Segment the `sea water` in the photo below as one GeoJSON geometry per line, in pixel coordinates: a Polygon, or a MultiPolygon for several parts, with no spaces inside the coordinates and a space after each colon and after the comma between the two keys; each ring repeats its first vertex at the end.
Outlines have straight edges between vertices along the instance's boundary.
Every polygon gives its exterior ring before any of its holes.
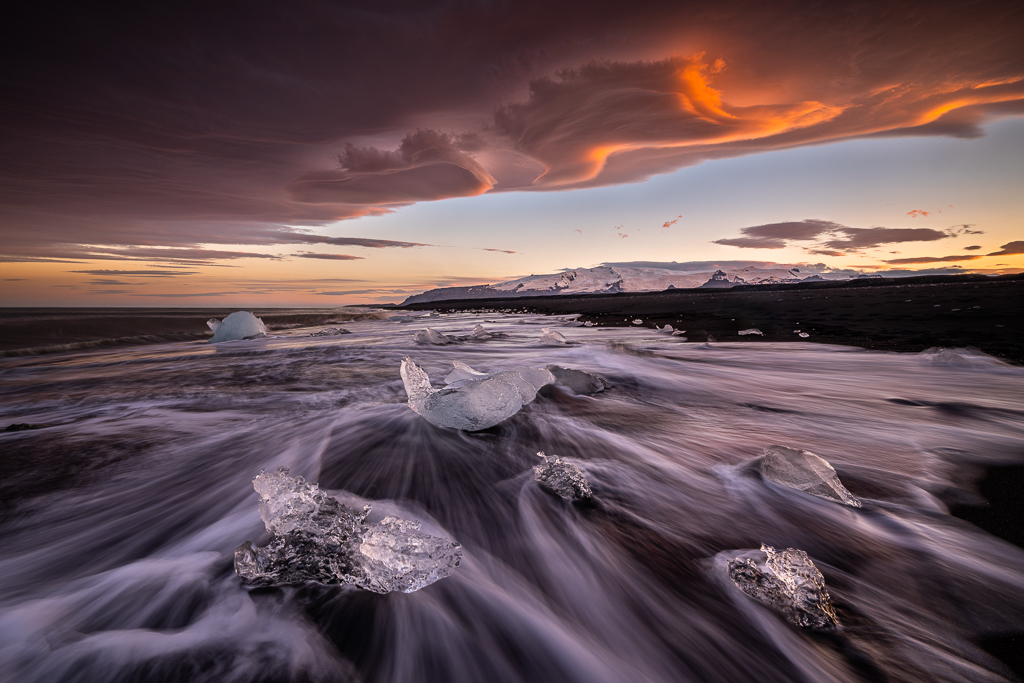
{"type": "Polygon", "coordinates": [[[349,336],[309,337],[318,327],[271,331],[267,338],[214,344],[193,340],[0,359],[0,425],[29,422],[43,428],[0,435],[5,464],[0,553],[0,681],[438,681],[461,682],[1001,680],[1012,674],[976,644],[982,638],[1024,630],[1024,551],[947,514],[949,502],[968,500],[982,466],[1024,461],[1024,369],[968,352],[897,354],[806,343],[690,344],[651,329],[562,326],[566,318],[466,313],[425,319],[345,321],[349,336]],[[350,586],[245,587],[233,570],[233,552],[242,541],[268,542],[251,480],[282,465],[354,508],[370,503],[376,521],[393,514],[462,544],[462,562],[451,575],[414,593],[378,594],[350,586]],[[587,397],[550,385],[518,413],[490,429],[472,433],[433,426],[409,407],[398,367],[408,355],[439,385],[458,360],[481,372],[551,364],[595,373],[611,388],[587,397]],[[762,546],[803,550],[823,576],[842,628],[829,634],[803,630],[746,595],[727,578],[727,559],[762,546]],[[806,450],[828,460],[861,509],[779,485],[762,476],[757,460],[772,444],[806,450]],[[537,484],[538,451],[578,465],[593,492],[585,501],[567,502],[537,484]],[[435,346],[414,343],[414,333],[428,326],[446,335],[465,338],[478,325],[506,336],[435,346]],[[570,343],[551,347],[541,340],[543,326],[559,332],[570,343]]]}

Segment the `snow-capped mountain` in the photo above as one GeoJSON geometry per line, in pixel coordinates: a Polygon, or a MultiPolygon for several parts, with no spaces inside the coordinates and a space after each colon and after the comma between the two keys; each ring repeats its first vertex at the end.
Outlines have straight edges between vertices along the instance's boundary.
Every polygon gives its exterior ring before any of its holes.
{"type": "Polygon", "coordinates": [[[660,291],[673,288],[730,287],[742,284],[764,284],[822,280],[843,280],[858,277],[858,273],[825,273],[812,269],[780,266],[767,268],[752,266],[737,268],[694,271],[680,268],[686,264],[664,264],[675,266],[668,268],[617,264],[568,270],[556,274],[533,275],[500,283],[474,286],[438,288],[407,298],[403,304],[456,299],[492,298],[570,294],[660,291]]]}

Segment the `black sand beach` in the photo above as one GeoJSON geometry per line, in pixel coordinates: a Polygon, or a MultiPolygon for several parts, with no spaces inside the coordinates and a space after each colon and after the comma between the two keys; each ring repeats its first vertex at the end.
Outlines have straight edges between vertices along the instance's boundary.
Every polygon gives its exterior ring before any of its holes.
{"type": "Polygon", "coordinates": [[[869,349],[914,352],[933,347],[974,347],[1007,361],[1024,364],[1024,274],[993,277],[977,275],[869,279],[834,282],[739,286],[728,289],[696,289],[655,292],[440,301],[404,306],[408,310],[458,311],[488,309],[553,314],[580,313],[581,319],[603,326],[628,326],[640,318],[645,326],[669,324],[685,331],[690,341],[703,341],[709,336],[719,341],[801,341],[858,346],[869,349]],[[765,334],[740,336],[737,332],[753,327],[765,334]],[[804,331],[811,336],[801,339],[794,330],[804,331]]]}

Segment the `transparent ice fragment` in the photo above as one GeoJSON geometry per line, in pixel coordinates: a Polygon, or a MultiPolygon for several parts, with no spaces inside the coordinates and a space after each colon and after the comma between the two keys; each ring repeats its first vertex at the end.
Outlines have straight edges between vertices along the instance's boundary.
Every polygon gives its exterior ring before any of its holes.
{"type": "Polygon", "coordinates": [[[388,515],[378,523],[370,526],[359,542],[360,563],[363,569],[363,581],[356,585],[380,593],[398,591],[409,593],[420,589],[452,574],[461,561],[461,546],[445,539],[428,535],[420,531],[420,523],[388,515]]]}
{"type": "Polygon", "coordinates": [[[762,545],[761,549],[768,557],[763,566],[751,559],[736,559],[729,562],[728,573],[732,581],[747,595],[781,612],[793,623],[804,628],[824,630],[838,627],[839,623],[826,588],[823,576],[810,559],[806,552],[791,548],[779,552],[769,546],[762,545]]]}
{"type": "Polygon", "coordinates": [[[212,318],[206,323],[215,334],[209,341],[213,343],[234,340],[248,339],[267,335],[267,330],[262,320],[247,311],[237,311],[225,317],[222,322],[212,318]]]}
{"type": "Polygon", "coordinates": [[[590,321],[586,321],[585,323],[584,321],[584,326],[589,327],[595,326],[594,325],[594,323],[590,321]]]}
{"type": "Polygon", "coordinates": [[[813,495],[843,503],[852,507],[862,507],[862,503],[844,487],[832,466],[824,459],[806,450],[795,449],[779,445],[765,447],[761,470],[765,477],[781,485],[813,495]]]}
{"type": "Polygon", "coordinates": [[[644,322],[643,321],[642,319],[634,319],[632,322],[632,324],[636,325],[640,325],[644,322]]]}
{"type": "Polygon", "coordinates": [[[600,376],[581,370],[566,368],[556,365],[548,365],[546,369],[554,376],[556,385],[570,389],[574,394],[587,395],[603,391],[610,386],[609,382],[600,376]]]}
{"type": "Polygon", "coordinates": [[[544,463],[534,467],[536,481],[544,488],[565,500],[571,502],[592,497],[592,490],[583,472],[579,467],[564,461],[558,456],[547,456],[542,452],[538,452],[537,456],[543,458],[544,463]]]}
{"type": "Polygon", "coordinates": [[[810,335],[808,333],[804,332],[800,332],[799,331],[798,336],[802,338],[808,338],[810,335]]]}
{"type": "Polygon", "coordinates": [[[351,332],[343,328],[333,328],[329,327],[308,335],[311,337],[323,337],[340,335],[351,334],[351,332]]]}
{"type": "Polygon", "coordinates": [[[737,333],[742,336],[747,335],[758,335],[763,336],[763,332],[756,328],[750,328],[742,330],[737,333]]]}
{"type": "Polygon", "coordinates": [[[455,361],[455,370],[446,377],[447,387],[437,390],[431,388],[428,375],[407,356],[402,362],[401,372],[408,396],[410,408],[437,426],[476,431],[493,426],[517,413],[523,406],[534,400],[540,388],[555,381],[554,376],[544,368],[517,367],[496,373],[480,373],[463,363],[455,361]]]}
{"type": "Polygon", "coordinates": [[[480,325],[477,324],[469,336],[469,339],[489,339],[492,335],[480,325]]]}
{"type": "Polygon", "coordinates": [[[350,509],[300,477],[290,478],[285,467],[273,473],[261,472],[252,483],[260,496],[259,511],[272,538],[266,546],[258,547],[248,540],[236,549],[234,558],[235,570],[245,583],[253,585],[281,585],[310,582],[330,584],[346,583],[381,593],[393,591],[412,592],[451,574],[461,559],[461,546],[446,539],[430,536],[419,531],[419,523],[390,516],[375,524],[365,524],[369,506],[360,511],[350,509]]]}
{"type": "Polygon", "coordinates": [[[541,343],[545,345],[564,345],[568,343],[568,340],[559,332],[550,328],[542,328],[541,343]]]}
{"type": "Polygon", "coordinates": [[[672,326],[666,323],[662,328],[655,328],[659,331],[668,334],[673,334],[674,330],[672,326]]]}
{"type": "Polygon", "coordinates": [[[427,328],[424,330],[417,331],[414,335],[414,342],[421,344],[445,345],[453,343],[454,339],[431,328],[427,328]]]}

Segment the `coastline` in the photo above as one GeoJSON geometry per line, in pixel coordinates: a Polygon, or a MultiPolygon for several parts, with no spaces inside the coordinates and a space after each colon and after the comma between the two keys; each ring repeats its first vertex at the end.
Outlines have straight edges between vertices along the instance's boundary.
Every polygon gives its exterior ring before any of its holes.
{"type": "Polygon", "coordinates": [[[435,310],[441,312],[476,310],[510,310],[541,314],[580,314],[580,320],[607,327],[633,325],[632,320],[641,318],[643,327],[670,325],[684,330],[691,341],[704,342],[709,336],[720,342],[803,342],[838,344],[885,351],[919,352],[932,347],[973,347],[1007,362],[1024,365],[1024,274],[991,278],[971,276],[934,276],[733,287],[625,293],[434,301],[394,307],[398,310],[435,310]],[[739,330],[758,328],[764,335],[738,335],[739,330]],[[794,331],[799,329],[811,336],[802,339],[794,331]]]}

